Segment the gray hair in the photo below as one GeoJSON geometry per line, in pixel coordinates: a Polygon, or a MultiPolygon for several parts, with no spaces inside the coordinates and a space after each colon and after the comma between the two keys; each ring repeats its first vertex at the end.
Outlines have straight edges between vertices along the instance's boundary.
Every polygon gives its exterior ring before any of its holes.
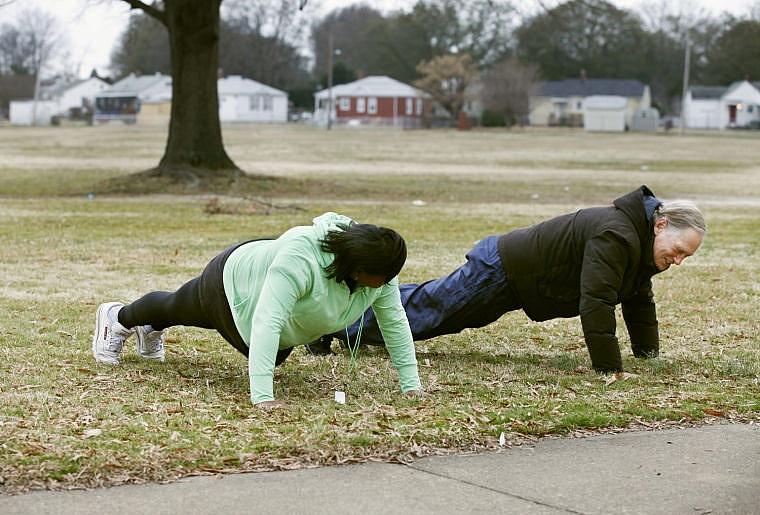
{"type": "Polygon", "coordinates": [[[686,229],[691,229],[701,234],[707,233],[707,227],[702,213],[694,203],[688,200],[671,200],[662,202],[655,211],[654,216],[655,221],[662,218],[666,219],[669,228],[678,231],[682,231],[686,229]]]}

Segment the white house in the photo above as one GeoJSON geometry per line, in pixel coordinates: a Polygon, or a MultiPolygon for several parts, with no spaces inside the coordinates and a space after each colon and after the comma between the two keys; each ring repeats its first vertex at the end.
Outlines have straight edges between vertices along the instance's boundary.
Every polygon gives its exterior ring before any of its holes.
{"type": "Polygon", "coordinates": [[[219,110],[219,117],[221,122],[286,122],[288,110],[288,97],[286,92],[274,88],[244,77],[233,75],[218,80],[219,110]]]}
{"type": "Polygon", "coordinates": [[[315,93],[315,105],[314,120],[317,124],[326,125],[328,118],[330,93],[332,93],[332,107],[331,120],[336,124],[359,125],[389,125],[410,128],[422,126],[423,119],[430,111],[432,104],[428,95],[416,88],[386,76],[369,76],[353,82],[334,86],[332,90],[324,89],[315,93]]]}
{"type": "Polygon", "coordinates": [[[740,127],[744,127],[756,120],[760,120],[760,82],[750,82],[745,80],[736,82],[727,87],[713,86],[692,86],[687,93],[685,104],[685,113],[686,127],[697,129],[722,129],[740,127]]]}
{"type": "MultiPolygon", "coordinates": [[[[92,108],[96,96],[101,92],[109,88],[109,84],[97,77],[70,82],[63,82],[41,89],[36,108],[37,125],[49,125],[53,116],[68,117],[72,109],[92,108]]],[[[15,125],[31,125],[33,113],[35,109],[33,100],[13,101],[10,106],[10,122],[15,125]]]]}
{"type": "Polygon", "coordinates": [[[648,109],[651,105],[650,87],[637,80],[627,79],[590,79],[582,76],[577,78],[543,82],[537,87],[537,91],[530,99],[529,121],[531,125],[559,125],[584,126],[583,118],[585,110],[584,102],[587,98],[593,96],[613,96],[626,98],[625,120],[629,127],[635,112],[640,109],[648,109]]]}
{"type": "Polygon", "coordinates": [[[41,126],[46,125],[50,125],[52,118],[57,112],[57,103],[53,101],[38,101],[36,107],[36,113],[33,100],[24,100],[22,101],[11,101],[9,107],[9,119],[11,124],[22,126],[29,126],[33,124],[32,119],[36,119],[35,125],[41,126]]]}
{"type": "Polygon", "coordinates": [[[615,96],[593,95],[585,98],[584,103],[583,121],[585,130],[589,131],[606,132],[624,132],[626,129],[627,99],[622,96],[615,96]]]}
{"type": "Polygon", "coordinates": [[[750,122],[760,119],[760,83],[752,83],[745,80],[731,84],[721,98],[722,109],[720,118],[721,128],[732,127],[746,127],[750,122]]]}
{"type": "Polygon", "coordinates": [[[721,104],[721,98],[728,89],[722,86],[692,86],[687,93],[684,110],[686,127],[698,129],[717,129],[721,128],[720,122],[721,104]]]}

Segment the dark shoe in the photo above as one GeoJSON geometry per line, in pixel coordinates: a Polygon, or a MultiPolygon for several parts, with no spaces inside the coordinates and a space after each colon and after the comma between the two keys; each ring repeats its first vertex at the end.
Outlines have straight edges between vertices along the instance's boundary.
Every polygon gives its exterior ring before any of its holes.
{"type": "Polygon", "coordinates": [[[325,335],[305,345],[308,352],[314,355],[327,355],[332,354],[331,347],[332,342],[333,338],[331,336],[325,335]]]}

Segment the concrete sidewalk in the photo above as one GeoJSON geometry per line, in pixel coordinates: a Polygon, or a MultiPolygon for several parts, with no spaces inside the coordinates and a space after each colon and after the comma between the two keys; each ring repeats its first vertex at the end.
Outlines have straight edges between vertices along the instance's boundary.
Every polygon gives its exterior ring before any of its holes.
{"type": "Polygon", "coordinates": [[[501,453],[421,459],[410,466],[377,463],[292,471],[191,478],[166,485],[125,486],[93,491],[43,492],[0,498],[0,514],[113,514],[320,513],[515,513],[524,514],[595,513],[687,514],[760,513],[760,427],[753,425],[722,425],[689,429],[607,435],[578,439],[549,439],[501,453]]]}

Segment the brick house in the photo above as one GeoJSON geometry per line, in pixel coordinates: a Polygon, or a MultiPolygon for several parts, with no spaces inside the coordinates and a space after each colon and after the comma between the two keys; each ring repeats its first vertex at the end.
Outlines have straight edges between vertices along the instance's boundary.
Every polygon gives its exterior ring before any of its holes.
{"type": "MultiPolygon", "coordinates": [[[[386,76],[370,76],[353,82],[332,87],[332,123],[352,126],[367,125],[381,125],[408,128],[422,127],[431,109],[432,102],[425,93],[411,86],[386,76]]],[[[327,88],[315,93],[315,106],[314,119],[316,123],[323,125],[327,124],[330,92],[327,88]]]]}

